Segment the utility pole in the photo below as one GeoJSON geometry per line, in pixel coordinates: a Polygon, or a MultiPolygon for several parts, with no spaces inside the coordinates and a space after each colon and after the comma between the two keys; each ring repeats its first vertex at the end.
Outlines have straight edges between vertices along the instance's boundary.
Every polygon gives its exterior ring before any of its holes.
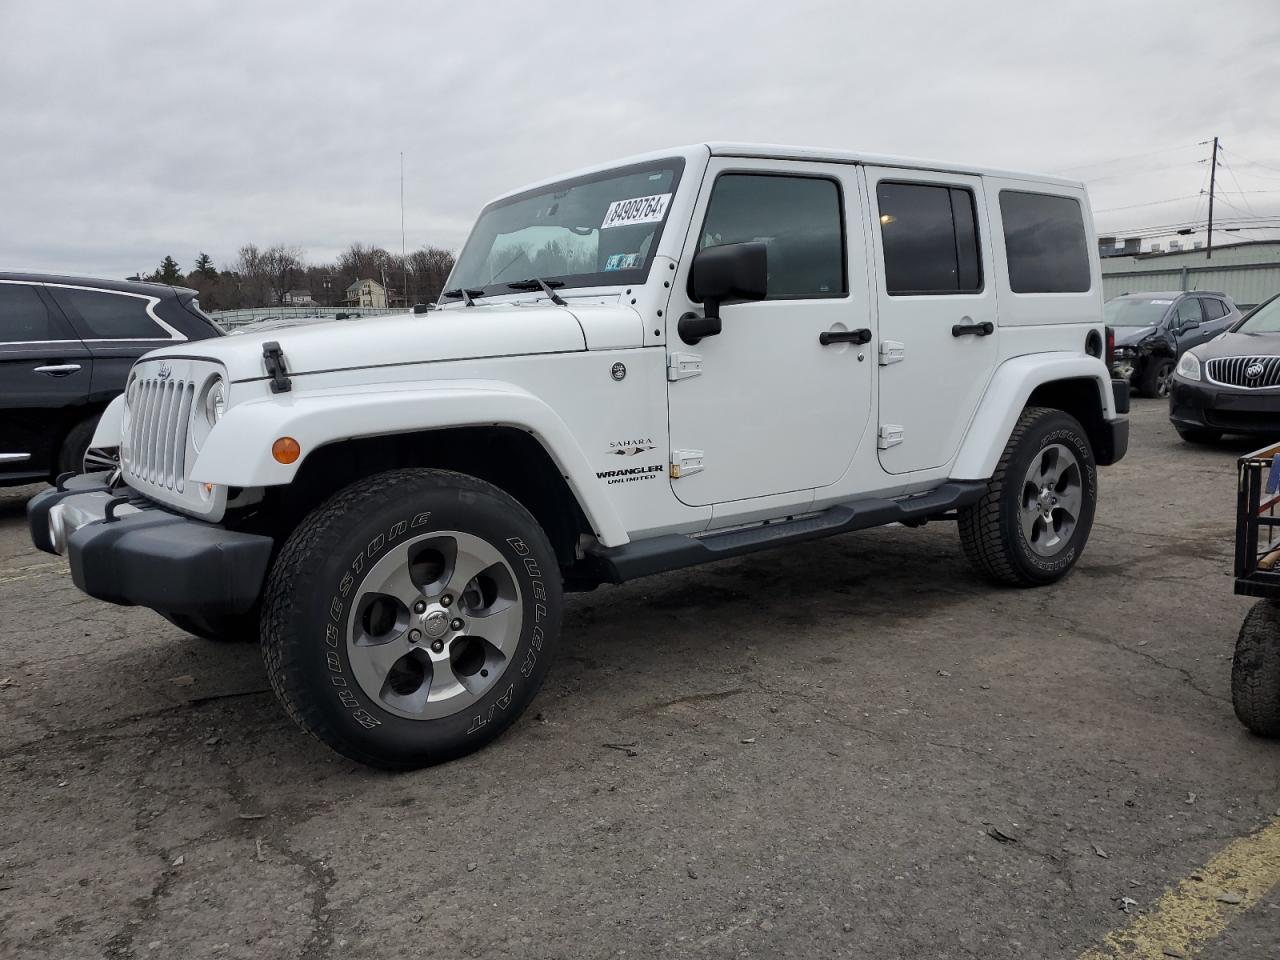
{"type": "Polygon", "coordinates": [[[1211,161],[1211,171],[1209,195],[1206,252],[1206,259],[1211,259],[1212,251],[1213,217],[1217,158],[1219,147],[1219,138],[1215,135],[1213,142],[1211,161]]]}

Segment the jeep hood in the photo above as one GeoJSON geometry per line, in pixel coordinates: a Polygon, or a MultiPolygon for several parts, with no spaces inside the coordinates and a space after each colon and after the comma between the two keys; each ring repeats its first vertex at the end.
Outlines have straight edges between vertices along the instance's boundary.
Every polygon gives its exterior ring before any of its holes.
{"type": "MultiPolygon", "coordinates": [[[[431,311],[421,315],[409,313],[264,330],[162,348],[147,355],[148,360],[168,356],[198,357],[222,362],[233,382],[266,378],[262,345],[279,342],[291,376],[326,371],[398,364],[585,351],[590,341],[576,313],[572,309],[544,304],[507,304],[431,311]]],[[[578,311],[596,321],[606,321],[612,331],[634,328],[637,346],[643,334],[638,313],[627,308],[594,306],[578,311]]]]}

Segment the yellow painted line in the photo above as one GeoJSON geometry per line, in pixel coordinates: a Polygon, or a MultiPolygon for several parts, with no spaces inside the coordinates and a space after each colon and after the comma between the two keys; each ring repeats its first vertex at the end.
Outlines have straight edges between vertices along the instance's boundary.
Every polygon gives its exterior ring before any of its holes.
{"type": "Polygon", "coordinates": [[[66,563],[62,561],[41,563],[0,571],[0,584],[10,583],[66,572],[68,568],[66,563]]]}
{"type": "Polygon", "coordinates": [[[1143,915],[1124,928],[1112,932],[1097,946],[1080,955],[1079,960],[1166,960],[1171,956],[1192,957],[1219,935],[1236,916],[1257,903],[1280,881],[1280,820],[1276,820],[1257,833],[1233,841],[1199,871],[1167,892],[1143,915]],[[1239,896],[1239,903],[1224,902],[1223,897],[1230,901],[1239,896]]]}

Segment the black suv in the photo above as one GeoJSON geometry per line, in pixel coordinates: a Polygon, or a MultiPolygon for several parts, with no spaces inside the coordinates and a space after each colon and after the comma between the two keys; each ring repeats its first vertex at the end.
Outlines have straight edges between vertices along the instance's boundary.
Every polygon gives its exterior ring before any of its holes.
{"type": "Polygon", "coordinates": [[[1113,377],[1128,380],[1136,394],[1149,397],[1168,397],[1175,364],[1186,350],[1206,342],[1229,328],[1241,319],[1241,314],[1231,299],[1221,292],[1198,291],[1188,292],[1173,291],[1122,295],[1108,301],[1104,308],[1105,323],[1114,330],[1113,377]]]}
{"type": "Polygon", "coordinates": [[[0,272],[0,486],[49,480],[66,471],[80,471],[98,418],[108,403],[123,391],[131,365],[144,353],[164,345],[219,336],[223,331],[200,311],[194,290],[159,284],[0,272]]]}

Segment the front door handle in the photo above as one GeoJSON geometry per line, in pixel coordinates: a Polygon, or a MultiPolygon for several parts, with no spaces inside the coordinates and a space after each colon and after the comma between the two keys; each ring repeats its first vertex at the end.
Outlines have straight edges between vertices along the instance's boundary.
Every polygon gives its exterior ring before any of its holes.
{"type": "Polygon", "coordinates": [[[64,377],[81,370],[81,365],[77,364],[56,364],[52,365],[44,365],[35,367],[34,372],[41,373],[53,377],[64,377]]]}
{"type": "MultiPolygon", "coordinates": [[[[951,332],[953,337],[959,337],[967,335],[985,336],[990,335],[994,332],[994,324],[988,321],[977,323],[968,323],[953,325],[951,332]]],[[[971,318],[965,317],[964,320],[968,320],[971,318]]]]}
{"type": "Polygon", "coordinates": [[[835,343],[851,343],[860,345],[869,343],[872,338],[872,330],[865,328],[846,331],[825,331],[820,333],[819,340],[820,344],[825,346],[835,343]]]}

